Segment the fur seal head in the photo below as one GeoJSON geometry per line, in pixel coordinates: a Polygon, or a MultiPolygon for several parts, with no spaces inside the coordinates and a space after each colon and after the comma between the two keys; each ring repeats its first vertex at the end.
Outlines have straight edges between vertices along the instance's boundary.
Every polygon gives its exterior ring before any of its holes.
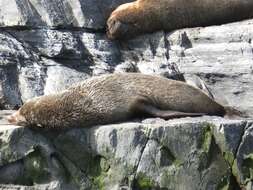
{"type": "Polygon", "coordinates": [[[57,123],[56,117],[57,119],[58,113],[57,115],[58,102],[55,101],[57,96],[53,95],[43,95],[45,96],[41,96],[33,98],[25,102],[23,106],[19,108],[19,110],[7,118],[7,119],[11,124],[23,126],[34,126],[41,127],[46,125],[49,123],[57,123]]]}
{"type": "Polygon", "coordinates": [[[8,122],[15,125],[25,126],[28,125],[28,122],[23,113],[22,115],[22,112],[24,111],[22,111],[25,106],[26,108],[25,104],[23,108],[23,105],[18,111],[11,115],[7,117],[8,122]]]}
{"type": "Polygon", "coordinates": [[[27,125],[27,121],[25,117],[20,114],[20,110],[18,110],[18,111],[11,115],[7,117],[8,122],[12,124],[17,125],[23,126],[27,125]]]}
{"type": "Polygon", "coordinates": [[[136,33],[141,33],[142,29],[138,23],[135,19],[139,17],[134,15],[138,12],[137,9],[136,3],[125,3],[127,4],[120,5],[111,15],[107,21],[107,35],[109,39],[127,38],[134,37],[136,33]],[[125,15],[129,13],[129,10],[131,10],[131,14],[129,15],[125,15]]]}

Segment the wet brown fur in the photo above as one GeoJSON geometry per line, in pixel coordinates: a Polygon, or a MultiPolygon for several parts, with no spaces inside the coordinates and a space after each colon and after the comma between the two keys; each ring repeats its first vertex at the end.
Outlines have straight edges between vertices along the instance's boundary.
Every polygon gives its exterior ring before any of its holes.
{"type": "Polygon", "coordinates": [[[140,34],[160,30],[170,31],[176,29],[188,27],[205,26],[217,24],[221,24],[236,21],[253,17],[253,0],[138,0],[131,3],[128,3],[121,5],[113,11],[107,22],[108,33],[107,33],[109,38],[114,39],[130,38],[140,34]]]}
{"type": "Polygon", "coordinates": [[[17,119],[17,125],[19,116],[26,119],[21,125],[35,125],[43,127],[55,128],[68,127],[85,127],[100,124],[112,123],[126,120],[138,115],[148,115],[154,117],[161,117],[167,119],[188,116],[215,115],[224,116],[226,112],[225,108],[210,98],[200,90],[183,82],[177,81],[155,76],[133,73],[126,74],[111,74],[92,78],[84,81],[78,85],[70,88],[58,94],[43,96],[33,99],[24,104],[12,119],[17,119]]]}

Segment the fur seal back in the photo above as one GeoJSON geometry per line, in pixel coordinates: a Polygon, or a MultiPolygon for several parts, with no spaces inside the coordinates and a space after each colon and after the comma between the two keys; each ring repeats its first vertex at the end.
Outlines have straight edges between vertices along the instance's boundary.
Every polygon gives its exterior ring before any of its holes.
{"type": "Polygon", "coordinates": [[[32,99],[26,103],[15,113],[9,118],[9,122],[14,124],[23,125],[53,128],[74,127],[84,127],[101,124],[106,124],[123,121],[139,115],[144,115],[154,117],[160,117],[166,119],[176,118],[190,116],[213,115],[224,116],[226,113],[226,108],[213,100],[200,90],[183,82],[168,79],[156,76],[134,73],[129,73],[125,74],[112,74],[95,77],[86,80],[74,87],[69,88],[61,93],[43,96],[32,99]]]}
{"type": "Polygon", "coordinates": [[[218,24],[222,24],[245,19],[253,17],[253,0],[138,0],[131,3],[122,4],[112,12],[107,22],[107,34],[110,39],[125,39],[133,37],[140,34],[152,32],[159,30],[171,31],[177,29],[189,27],[206,26],[218,24]]]}

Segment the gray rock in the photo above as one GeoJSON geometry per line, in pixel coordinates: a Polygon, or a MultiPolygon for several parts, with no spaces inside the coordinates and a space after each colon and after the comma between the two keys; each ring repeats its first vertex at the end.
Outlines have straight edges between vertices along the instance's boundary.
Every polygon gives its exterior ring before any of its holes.
{"type": "Polygon", "coordinates": [[[89,78],[89,74],[85,72],[82,72],[82,68],[78,69],[73,69],[74,62],[73,65],[64,65],[63,65],[53,60],[47,59],[44,58],[43,60],[47,65],[47,76],[45,80],[44,93],[45,94],[50,94],[59,92],[79,82],[88,78],[89,78]]]}
{"type": "MultiPolygon", "coordinates": [[[[27,88],[27,86],[31,86],[36,80],[37,88],[41,88],[38,85],[39,82],[37,78],[32,77],[25,74],[25,70],[29,70],[30,68],[34,68],[34,64],[36,64],[36,59],[32,53],[27,49],[17,40],[13,36],[3,31],[0,35],[0,74],[0,86],[1,91],[0,92],[1,102],[5,108],[13,108],[22,104],[22,96],[25,99],[27,88]],[[19,83],[23,84],[23,81],[28,81],[27,85],[20,87],[19,83]],[[35,80],[30,80],[33,78],[35,80]]],[[[34,95],[38,95],[33,92],[37,89],[30,89],[31,93],[34,95]]]]}
{"type": "MultiPolygon", "coordinates": [[[[250,132],[252,123],[250,121],[234,120],[205,116],[206,117],[176,119],[168,121],[160,119],[148,119],[119,124],[114,124],[89,128],[72,129],[67,131],[59,131],[33,130],[23,127],[0,125],[0,183],[5,183],[5,187],[12,188],[7,183],[11,183],[17,187],[28,188],[28,186],[35,188],[45,188],[51,184],[51,189],[130,189],[215,189],[225,189],[250,186],[253,177],[250,172],[253,168],[250,163],[251,147],[250,132]],[[238,171],[231,168],[236,162],[238,171]],[[14,173],[13,170],[20,171],[14,173]]],[[[8,112],[2,112],[5,116],[8,112]]]]}
{"type": "MultiPolygon", "coordinates": [[[[0,109],[15,109],[32,97],[58,92],[80,81],[92,76],[115,72],[138,72],[162,76],[179,80],[194,81],[193,84],[210,95],[214,94],[214,99],[223,104],[235,107],[251,116],[253,112],[252,102],[253,86],[253,48],[252,44],[253,30],[253,19],[219,26],[184,29],[171,32],[160,31],[144,35],[128,41],[109,41],[105,34],[106,20],[113,9],[119,5],[134,0],[51,0],[0,0],[0,109]],[[198,81],[194,79],[195,75],[199,76],[198,81]]],[[[38,131],[7,124],[6,117],[13,111],[0,111],[0,185],[0,189],[75,189],[135,190],[152,189],[204,189],[253,189],[252,138],[252,121],[236,120],[229,120],[216,117],[186,118],[167,121],[158,118],[132,121],[127,123],[93,127],[88,129],[74,129],[67,131],[38,131]]]]}
{"type": "Polygon", "coordinates": [[[53,30],[47,29],[39,29],[35,30],[31,29],[32,30],[14,31],[9,31],[18,39],[23,43],[28,44],[30,49],[31,49],[36,52],[41,56],[49,58],[71,60],[75,59],[79,60],[85,56],[84,52],[83,47],[80,41],[80,36],[79,32],[53,30]]]}
{"type": "Polygon", "coordinates": [[[134,0],[102,0],[104,1],[96,0],[56,0],[52,1],[48,0],[12,0],[8,1],[2,0],[0,2],[0,26],[3,27],[9,26],[20,27],[35,27],[33,28],[49,26],[47,27],[58,28],[83,27],[89,29],[100,30],[105,27],[106,20],[109,16],[113,9],[115,9],[118,5],[129,2],[134,0]]]}
{"type": "Polygon", "coordinates": [[[247,127],[241,140],[240,145],[238,148],[238,149],[235,161],[233,166],[233,170],[238,181],[242,184],[248,187],[247,188],[247,189],[251,189],[252,183],[252,176],[253,178],[252,171],[252,165],[253,159],[252,155],[253,149],[252,151],[252,146],[253,140],[252,142],[253,130],[253,123],[251,122],[249,122],[247,127]]]}
{"type": "Polygon", "coordinates": [[[90,76],[114,72],[140,72],[148,74],[161,75],[166,77],[180,80],[184,80],[184,76],[189,81],[196,75],[200,77],[205,86],[218,102],[235,107],[252,115],[251,93],[252,85],[252,48],[251,44],[252,32],[252,20],[217,26],[212,26],[204,28],[183,29],[170,33],[158,32],[151,34],[147,34],[128,41],[109,41],[103,33],[95,33],[72,29],[74,30],[31,29],[21,30],[7,29],[8,33],[4,32],[1,33],[1,66],[0,70],[2,79],[0,87],[1,105],[2,108],[12,108],[17,105],[19,106],[28,99],[35,96],[56,92],[84,79],[90,76]]]}
{"type": "Polygon", "coordinates": [[[167,34],[167,39],[170,45],[169,55],[170,57],[170,61],[175,62],[178,66],[180,71],[190,76],[196,74],[202,78],[210,88],[216,99],[218,99],[221,103],[236,107],[240,110],[248,112],[249,116],[253,114],[252,103],[252,93],[253,63],[252,56],[253,58],[252,44],[253,20],[244,21],[220,26],[215,26],[203,28],[184,29],[167,34]]]}

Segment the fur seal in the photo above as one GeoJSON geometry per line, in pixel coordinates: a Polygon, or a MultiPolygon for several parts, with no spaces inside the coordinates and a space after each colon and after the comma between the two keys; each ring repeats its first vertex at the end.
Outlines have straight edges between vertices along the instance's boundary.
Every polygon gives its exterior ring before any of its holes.
{"type": "Polygon", "coordinates": [[[213,100],[200,90],[183,82],[168,79],[163,77],[134,73],[127,73],[123,74],[109,74],[88,79],[77,85],[57,94],[47,95],[32,99],[23,105],[18,111],[8,118],[9,122],[13,124],[53,128],[74,127],[84,127],[101,124],[106,124],[124,121],[138,115],[143,115],[168,119],[191,116],[214,115],[223,116],[229,113],[228,109],[213,100]]]}
{"type": "Polygon", "coordinates": [[[148,33],[163,29],[166,31],[171,31],[177,29],[189,27],[206,26],[218,24],[222,24],[245,19],[252,18],[253,16],[253,0],[179,0],[138,0],[133,2],[124,4],[121,5],[112,12],[107,22],[107,34],[110,39],[115,39],[130,38],[143,33],[148,33]]]}

